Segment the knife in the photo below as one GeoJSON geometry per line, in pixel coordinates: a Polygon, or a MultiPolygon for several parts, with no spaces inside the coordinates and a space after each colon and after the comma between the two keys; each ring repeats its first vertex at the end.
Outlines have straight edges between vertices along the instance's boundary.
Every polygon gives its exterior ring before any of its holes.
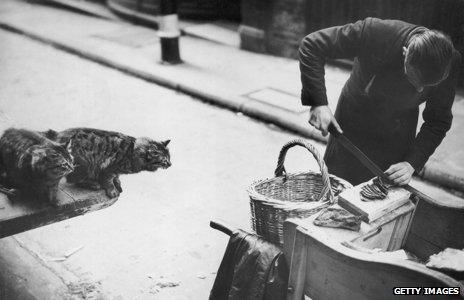
{"type": "MultiPolygon", "coordinates": [[[[366,155],[343,134],[337,131],[335,127],[331,123],[328,130],[331,135],[345,148],[352,154],[367,168],[376,176],[380,177],[386,182],[390,182],[390,181],[383,171],[366,155]]],[[[414,194],[420,198],[424,198],[430,201],[435,202],[432,198],[421,192],[408,184],[407,185],[403,185],[400,187],[414,194]]]]}

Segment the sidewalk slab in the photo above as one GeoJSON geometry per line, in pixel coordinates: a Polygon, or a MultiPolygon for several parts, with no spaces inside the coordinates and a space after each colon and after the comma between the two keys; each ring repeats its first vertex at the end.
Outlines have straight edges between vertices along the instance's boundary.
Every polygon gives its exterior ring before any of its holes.
{"type": "Polygon", "coordinates": [[[453,122],[452,127],[442,143],[434,154],[430,158],[423,171],[423,177],[437,184],[449,187],[460,191],[464,191],[464,108],[464,101],[459,94],[453,106],[453,122]]]}
{"type": "Polygon", "coordinates": [[[180,25],[183,32],[188,35],[205,39],[213,41],[236,48],[240,48],[240,37],[238,31],[238,26],[234,26],[237,25],[233,23],[229,23],[222,21],[214,21],[195,25],[183,25],[180,21],[180,25]]]}
{"type": "Polygon", "coordinates": [[[80,12],[94,16],[107,19],[119,20],[120,18],[110,10],[103,3],[95,2],[91,0],[45,0],[44,3],[57,6],[62,6],[62,7],[80,12]]]}
{"type": "Polygon", "coordinates": [[[23,246],[16,237],[3,238],[0,247],[0,277],[0,299],[19,299],[26,300],[47,299],[51,300],[70,299],[75,299],[69,293],[64,278],[55,273],[38,259],[33,253],[23,246]]]}
{"type": "MultiPolygon", "coordinates": [[[[159,41],[154,30],[113,19],[96,18],[50,7],[27,3],[19,0],[3,0],[0,5],[0,27],[23,34],[53,46],[143,79],[186,93],[208,102],[241,112],[249,116],[273,123],[306,137],[326,142],[326,138],[307,124],[308,108],[300,106],[299,94],[301,87],[298,64],[296,60],[248,52],[229,46],[189,36],[181,36],[180,45],[181,57],[185,63],[178,65],[167,65],[159,63],[160,53],[159,41]]],[[[422,173],[423,178],[460,191],[464,191],[464,160],[462,132],[464,128],[464,103],[462,95],[458,95],[453,108],[454,118],[453,126],[448,135],[427,164],[422,173]]],[[[350,74],[348,70],[327,65],[325,76],[330,109],[335,110],[337,100],[344,83],[350,74]]],[[[203,25],[202,31],[209,29],[203,25]]]]}

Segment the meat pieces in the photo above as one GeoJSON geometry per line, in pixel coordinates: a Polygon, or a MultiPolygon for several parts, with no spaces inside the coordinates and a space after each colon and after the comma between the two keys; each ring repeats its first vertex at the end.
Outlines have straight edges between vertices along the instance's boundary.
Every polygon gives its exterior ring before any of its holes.
{"type": "Polygon", "coordinates": [[[315,225],[319,226],[328,227],[350,229],[348,230],[358,231],[360,230],[361,220],[361,216],[356,216],[342,208],[329,207],[323,211],[313,222],[315,225]]]}
{"type": "Polygon", "coordinates": [[[362,197],[361,196],[361,200],[365,201],[382,200],[386,198],[387,197],[389,185],[383,182],[381,178],[377,177],[376,176],[371,184],[367,184],[363,186],[360,193],[362,197]]]}

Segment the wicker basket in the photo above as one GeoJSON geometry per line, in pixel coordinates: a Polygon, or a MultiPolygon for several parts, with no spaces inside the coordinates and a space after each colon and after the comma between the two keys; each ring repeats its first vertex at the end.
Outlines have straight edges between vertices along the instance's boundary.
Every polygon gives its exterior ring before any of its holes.
{"type": "Polygon", "coordinates": [[[250,186],[248,191],[250,198],[252,228],[259,235],[271,242],[279,245],[283,245],[283,223],[287,218],[300,217],[298,218],[307,217],[318,212],[324,208],[336,202],[336,196],[342,191],[347,188],[352,187],[352,185],[346,181],[333,175],[329,175],[324,160],[315,148],[310,144],[302,140],[293,140],[284,145],[280,152],[274,178],[259,181],[250,186]],[[283,165],[287,151],[296,145],[303,146],[312,153],[319,165],[321,173],[309,172],[291,174],[287,174],[283,165]]]}

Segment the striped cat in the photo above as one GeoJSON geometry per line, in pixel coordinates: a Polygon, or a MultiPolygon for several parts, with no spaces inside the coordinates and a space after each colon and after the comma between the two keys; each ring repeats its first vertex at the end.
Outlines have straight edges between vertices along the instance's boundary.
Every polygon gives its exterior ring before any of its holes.
{"type": "Polygon", "coordinates": [[[66,177],[67,181],[82,187],[95,190],[103,188],[108,196],[111,198],[117,197],[122,191],[121,184],[119,178],[119,174],[131,174],[143,171],[155,171],[159,168],[165,169],[171,166],[170,155],[167,145],[169,144],[170,140],[158,142],[148,138],[136,138],[116,132],[107,131],[89,128],[75,128],[58,132],[51,130],[44,133],[45,136],[60,143],[72,142],[71,153],[75,161],[75,170],[66,177]]]}
{"type": "Polygon", "coordinates": [[[31,197],[41,201],[45,201],[55,205],[57,204],[57,194],[59,181],[73,170],[73,160],[66,147],[72,147],[69,143],[63,145],[52,141],[35,132],[24,129],[17,129],[11,128],[6,130],[0,138],[0,185],[1,183],[0,191],[6,194],[10,197],[16,197],[20,195],[31,197]]]}

